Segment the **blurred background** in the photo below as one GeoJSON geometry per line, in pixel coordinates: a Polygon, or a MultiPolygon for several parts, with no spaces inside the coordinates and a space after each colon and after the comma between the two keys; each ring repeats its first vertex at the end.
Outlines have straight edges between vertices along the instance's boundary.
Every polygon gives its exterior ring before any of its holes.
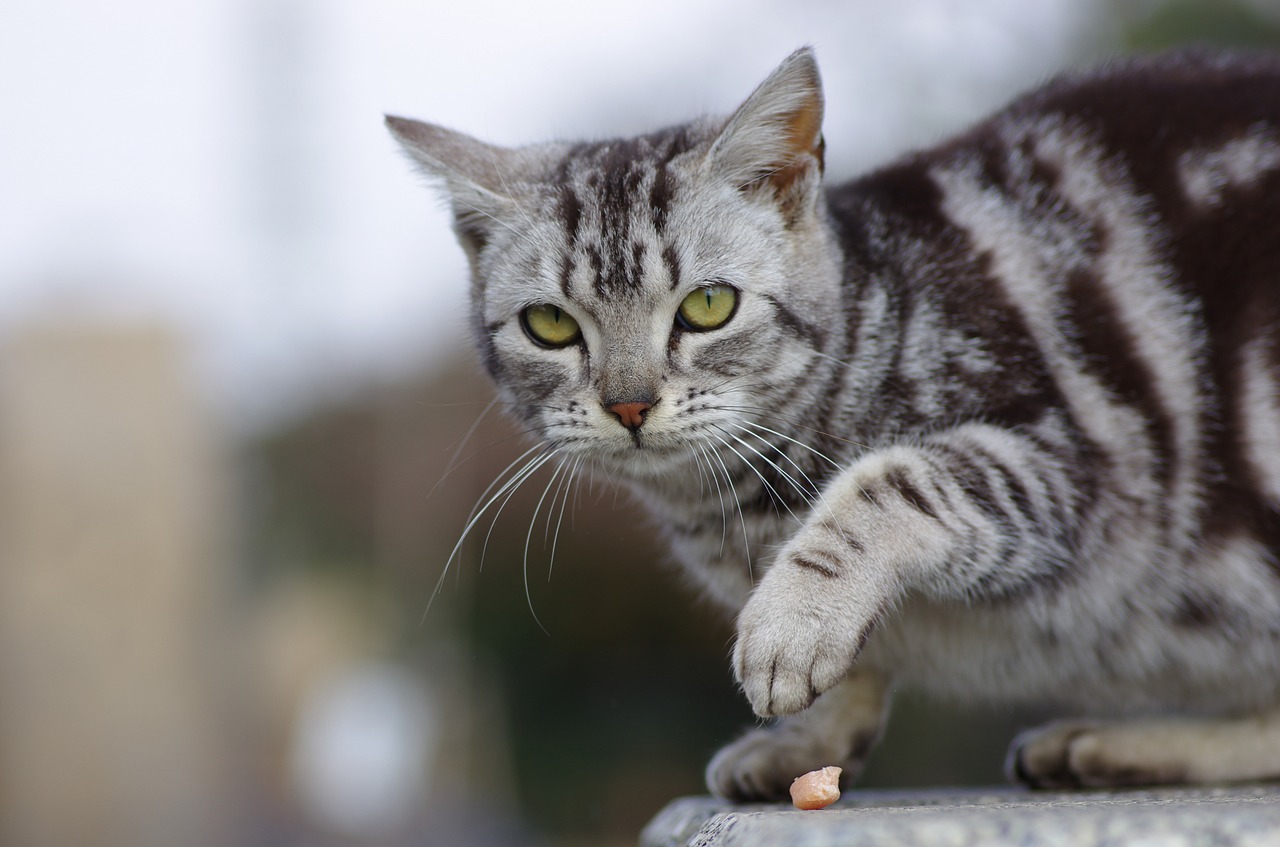
{"type": "MultiPolygon", "coordinates": [[[[1190,42],[1261,47],[1280,45],[1278,0],[968,0],[596,3],[424,3],[405,0],[5,0],[0,26],[0,845],[626,845],[670,798],[700,791],[706,758],[753,721],[728,672],[731,624],[684,586],[630,502],[601,480],[577,490],[562,519],[536,507],[548,477],[532,480],[493,524],[482,522],[445,575],[443,568],[481,491],[525,446],[495,410],[464,335],[465,268],[441,204],[412,172],[381,126],[384,111],[422,117],[504,144],[635,132],[734,107],[795,46],[814,44],[827,81],[828,173],[845,177],[958,128],[1057,70],[1112,55],[1190,42]]],[[[904,692],[863,784],[907,786],[998,782],[1005,743],[1032,716],[922,702],[904,692]]]]}

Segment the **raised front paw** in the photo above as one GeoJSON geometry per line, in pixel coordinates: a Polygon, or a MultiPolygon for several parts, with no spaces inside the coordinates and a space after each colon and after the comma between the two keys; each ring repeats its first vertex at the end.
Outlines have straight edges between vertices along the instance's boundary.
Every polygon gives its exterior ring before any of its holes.
{"type": "Polygon", "coordinates": [[[792,714],[809,706],[818,695],[834,686],[848,673],[870,633],[888,606],[888,598],[874,588],[874,581],[860,577],[853,569],[828,554],[802,550],[785,551],[754,591],[739,617],[734,657],[735,674],[755,712],[762,717],[792,714]]]}

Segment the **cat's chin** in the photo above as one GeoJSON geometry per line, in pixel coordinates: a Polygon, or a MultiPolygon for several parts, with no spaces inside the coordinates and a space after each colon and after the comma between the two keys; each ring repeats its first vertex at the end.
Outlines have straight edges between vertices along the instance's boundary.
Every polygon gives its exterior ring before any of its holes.
{"type": "Polygon", "coordinates": [[[671,447],[643,446],[626,450],[601,452],[592,457],[597,466],[612,474],[617,474],[637,479],[663,479],[688,471],[690,460],[687,450],[671,447]]]}

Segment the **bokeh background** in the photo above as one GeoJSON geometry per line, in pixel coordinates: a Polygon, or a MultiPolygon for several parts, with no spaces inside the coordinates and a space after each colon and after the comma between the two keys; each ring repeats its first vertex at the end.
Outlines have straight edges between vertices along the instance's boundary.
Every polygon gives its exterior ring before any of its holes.
{"type": "MultiPolygon", "coordinates": [[[[422,186],[380,125],[384,111],[422,117],[504,144],[634,132],[733,107],[795,46],[814,44],[826,78],[829,174],[848,176],[957,129],[1054,71],[1118,54],[1188,43],[1274,47],[1280,42],[1280,2],[1168,0],[788,0],[651,0],[645,4],[308,0],[7,0],[0,12],[0,845],[623,845],[671,797],[698,792],[707,756],[753,721],[728,672],[731,624],[685,587],[632,503],[601,478],[564,493],[565,513],[536,507],[548,477],[534,479],[443,568],[481,491],[525,447],[497,411],[463,334],[465,269],[440,201],[422,186]]],[[[997,782],[1008,737],[1037,717],[920,700],[904,691],[864,784],[885,787],[997,782]]]]}

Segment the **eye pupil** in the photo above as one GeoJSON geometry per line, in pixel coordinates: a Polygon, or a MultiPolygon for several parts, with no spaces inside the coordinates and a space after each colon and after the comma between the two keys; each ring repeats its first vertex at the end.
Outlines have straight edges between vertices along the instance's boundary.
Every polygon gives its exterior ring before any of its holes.
{"type": "Polygon", "coordinates": [[[548,304],[540,304],[525,308],[520,315],[520,322],[527,336],[540,346],[551,348],[567,347],[578,342],[581,338],[581,330],[576,320],[559,307],[548,304]]]}
{"type": "Polygon", "coordinates": [[[688,294],[681,303],[676,316],[677,324],[681,329],[695,331],[706,331],[718,328],[728,322],[735,312],[737,303],[737,291],[732,287],[721,283],[703,286],[688,294]]]}

